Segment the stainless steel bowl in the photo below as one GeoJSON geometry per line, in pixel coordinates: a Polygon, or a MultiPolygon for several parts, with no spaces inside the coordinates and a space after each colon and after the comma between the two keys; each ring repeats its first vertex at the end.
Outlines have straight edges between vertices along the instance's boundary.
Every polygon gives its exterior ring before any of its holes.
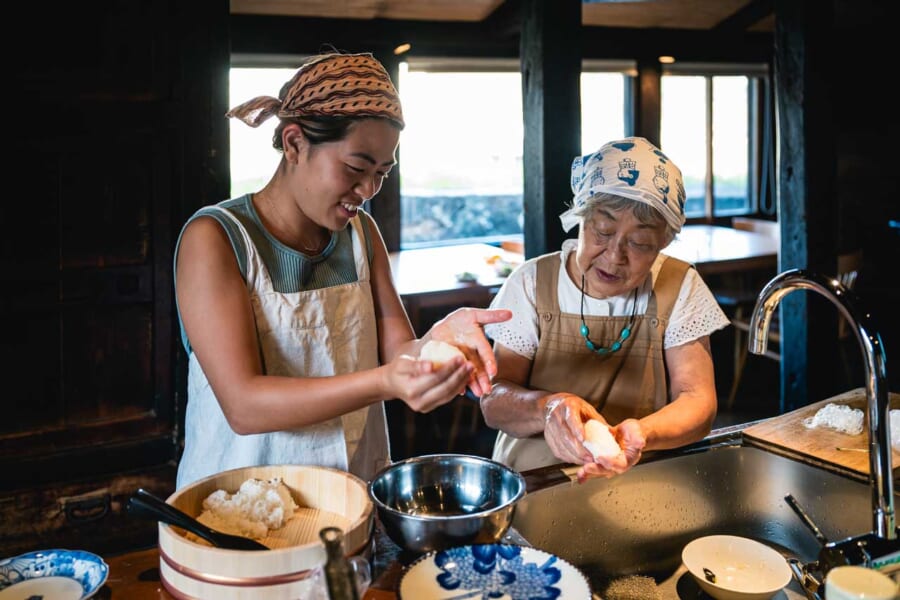
{"type": "Polygon", "coordinates": [[[498,542],[511,524],[516,503],[526,494],[525,480],[518,472],[495,461],[475,456],[456,454],[436,454],[410,458],[394,463],[378,473],[369,485],[369,493],[388,536],[404,550],[421,553],[456,546],[498,542]]]}

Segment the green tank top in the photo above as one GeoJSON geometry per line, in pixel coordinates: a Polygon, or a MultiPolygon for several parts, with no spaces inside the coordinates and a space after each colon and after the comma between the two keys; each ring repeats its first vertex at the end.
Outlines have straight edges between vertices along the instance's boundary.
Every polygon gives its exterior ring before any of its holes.
{"type": "MultiPolygon", "coordinates": [[[[293,249],[281,243],[264,228],[252,203],[250,193],[242,196],[220,202],[218,206],[229,210],[245,229],[260,255],[269,273],[276,291],[282,293],[293,293],[325,288],[355,282],[357,278],[352,246],[351,227],[331,234],[331,240],[319,255],[308,255],[293,249]]],[[[247,254],[242,237],[235,224],[225,216],[210,207],[202,207],[187,220],[178,237],[174,259],[177,266],[177,253],[185,227],[198,216],[209,216],[215,218],[226,232],[237,260],[242,276],[246,282],[247,254]]],[[[373,258],[372,240],[369,234],[371,216],[361,209],[359,215],[363,222],[366,249],[370,266],[373,258]]],[[[186,350],[189,354],[191,350],[178,309],[178,318],[182,341],[186,350]]]]}

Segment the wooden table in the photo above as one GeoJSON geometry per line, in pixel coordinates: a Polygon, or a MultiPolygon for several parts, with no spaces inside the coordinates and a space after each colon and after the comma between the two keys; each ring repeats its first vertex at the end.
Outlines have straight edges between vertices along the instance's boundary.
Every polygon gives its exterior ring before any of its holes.
{"type": "Polygon", "coordinates": [[[728,227],[701,224],[684,226],[681,232],[663,253],[694,264],[701,276],[755,270],[776,270],[778,263],[779,240],[772,236],[757,232],[741,230],[728,227]]]}
{"type": "Polygon", "coordinates": [[[454,308],[463,306],[486,307],[506,278],[498,274],[493,265],[487,261],[492,257],[499,257],[503,260],[516,265],[523,263],[523,255],[486,244],[468,244],[398,251],[390,254],[391,267],[396,287],[406,307],[410,319],[418,333],[425,333],[419,329],[424,326],[420,319],[422,308],[449,306],[448,312],[454,308]],[[476,281],[460,282],[456,275],[463,272],[469,272],[476,276],[476,281]]]}

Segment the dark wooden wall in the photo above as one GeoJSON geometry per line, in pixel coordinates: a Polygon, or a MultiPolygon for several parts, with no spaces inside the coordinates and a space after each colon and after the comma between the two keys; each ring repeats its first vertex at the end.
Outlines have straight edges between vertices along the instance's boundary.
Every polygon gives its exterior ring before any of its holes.
{"type": "Polygon", "coordinates": [[[174,487],[183,396],[172,279],[172,250],[179,227],[191,210],[225,196],[229,190],[227,131],[220,123],[226,107],[229,54],[227,41],[228,1],[206,0],[202,2],[106,0],[88,3],[23,5],[17,21],[31,32],[15,50],[8,49],[10,102],[6,129],[11,131],[11,167],[5,170],[13,191],[3,204],[2,305],[2,416],[0,420],[0,557],[50,546],[107,551],[155,541],[155,524],[128,519],[121,510],[128,495],[141,485],[166,496],[174,487]]]}
{"type": "MultiPolygon", "coordinates": [[[[227,72],[230,53],[302,54],[318,52],[326,43],[347,51],[373,51],[394,70],[393,46],[408,41],[422,54],[517,57],[536,51],[530,40],[519,40],[523,5],[537,11],[535,3],[506,2],[485,24],[461,24],[229,16],[226,0],[104,0],[53,7],[22,5],[27,13],[17,19],[31,40],[7,51],[12,91],[7,93],[11,191],[2,206],[2,379],[6,387],[0,405],[0,557],[37,548],[65,546],[105,552],[154,541],[155,527],[124,517],[122,503],[139,484],[163,494],[171,490],[182,431],[185,363],[175,325],[171,266],[175,236],[191,211],[228,196],[227,72]]],[[[794,65],[779,75],[781,123],[779,174],[781,216],[788,234],[785,266],[815,265],[825,270],[834,254],[860,247],[866,252],[858,293],[882,323],[881,331],[889,356],[900,347],[898,267],[900,237],[886,222],[900,217],[893,149],[895,119],[887,47],[893,35],[885,1],[837,0],[823,13],[819,1],[785,0],[774,3],[781,20],[777,37],[731,30],[704,32],[586,28],[569,36],[543,31],[545,44],[580,38],[584,58],[632,58],[647,66],[641,73],[652,80],[654,56],[670,53],[693,61],[767,61],[794,65]]],[[[786,361],[789,377],[805,376],[787,386],[786,408],[836,392],[826,376],[835,359],[833,344],[819,346],[810,329],[833,326],[837,311],[810,298],[789,333],[799,338],[802,361],[786,361]]],[[[546,228],[557,228],[558,200],[568,197],[566,161],[539,160],[546,201],[534,202],[527,218],[538,242],[531,254],[556,245],[546,228]]],[[[388,188],[372,205],[391,247],[399,244],[399,187],[388,188]]],[[[654,111],[652,97],[638,105],[635,115],[646,120],[654,111]]],[[[553,123],[544,123],[545,135],[560,135],[553,123]]],[[[561,53],[567,65],[580,52],[561,53]]],[[[557,26],[575,27],[563,18],[557,26]]]]}
{"type": "MultiPolygon", "coordinates": [[[[808,0],[780,0],[776,2],[775,66],[779,127],[778,199],[782,236],[781,270],[797,268],[827,275],[835,275],[838,254],[862,249],[864,261],[857,287],[863,306],[873,314],[889,357],[900,338],[896,308],[900,293],[896,263],[900,253],[900,234],[889,228],[888,221],[900,214],[900,205],[894,193],[899,172],[888,165],[894,143],[892,105],[883,92],[889,54],[887,2],[839,0],[831,4],[808,0]]],[[[837,339],[838,309],[815,293],[792,293],[782,303],[782,362],[781,387],[782,409],[791,410],[846,389],[841,361],[852,361],[858,386],[864,384],[856,342],[850,339],[844,354],[837,339]]],[[[890,389],[897,389],[898,375],[890,389]]]]}

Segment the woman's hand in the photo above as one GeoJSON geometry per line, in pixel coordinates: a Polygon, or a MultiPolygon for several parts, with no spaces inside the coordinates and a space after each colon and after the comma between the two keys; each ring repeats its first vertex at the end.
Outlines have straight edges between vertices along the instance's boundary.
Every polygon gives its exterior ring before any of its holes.
{"type": "Polygon", "coordinates": [[[590,452],[583,444],[585,438],[584,423],[592,418],[605,423],[603,418],[592,405],[576,395],[568,393],[558,393],[550,396],[544,406],[545,423],[544,428],[544,438],[554,455],[562,461],[575,464],[585,464],[593,461],[593,457],[590,452]]]}
{"type": "Polygon", "coordinates": [[[512,311],[504,309],[485,309],[461,308],[454,311],[433,325],[424,339],[434,339],[452,344],[462,351],[473,368],[468,379],[468,386],[474,395],[480,397],[491,391],[491,380],[497,371],[497,363],[490,344],[484,334],[482,325],[506,321],[512,317],[512,311]]]}
{"type": "Polygon", "coordinates": [[[646,438],[638,420],[634,419],[626,419],[612,429],[617,442],[623,451],[612,457],[599,457],[593,462],[584,465],[577,473],[578,481],[582,482],[589,478],[596,477],[610,477],[621,474],[627,471],[640,461],[643,449],[646,445],[646,438]]]}
{"type": "Polygon", "coordinates": [[[459,355],[436,368],[430,360],[419,360],[403,353],[383,367],[385,375],[385,388],[390,396],[401,399],[415,412],[426,413],[450,401],[465,392],[465,386],[473,371],[473,366],[459,355]]]}

